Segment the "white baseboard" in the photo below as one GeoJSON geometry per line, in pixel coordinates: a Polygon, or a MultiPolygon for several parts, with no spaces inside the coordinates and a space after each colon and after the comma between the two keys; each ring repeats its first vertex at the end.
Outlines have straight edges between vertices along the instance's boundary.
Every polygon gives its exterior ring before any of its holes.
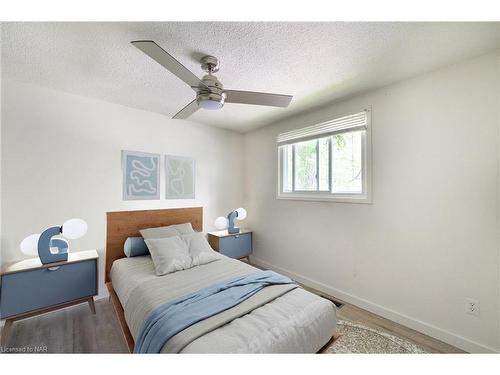
{"type": "Polygon", "coordinates": [[[110,297],[109,296],[109,290],[108,292],[107,288],[102,288],[99,292],[97,296],[95,298],[96,301],[99,300],[110,297]]]}
{"type": "Polygon", "coordinates": [[[498,353],[498,350],[487,346],[427,323],[400,313],[364,299],[342,291],[299,274],[287,270],[269,263],[254,256],[251,256],[251,263],[264,268],[273,270],[292,278],[300,283],[336,298],[398,323],[454,346],[471,353],[498,353]]]}

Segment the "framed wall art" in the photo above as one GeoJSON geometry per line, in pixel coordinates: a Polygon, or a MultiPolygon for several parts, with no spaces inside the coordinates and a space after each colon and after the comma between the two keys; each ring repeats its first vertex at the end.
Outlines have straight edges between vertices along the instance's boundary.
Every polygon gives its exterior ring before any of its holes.
{"type": "Polygon", "coordinates": [[[151,200],[160,199],[160,155],[134,151],[130,151],[122,150],[123,190],[123,200],[151,200]]]}
{"type": "Polygon", "coordinates": [[[195,199],[195,161],[193,158],[169,155],[165,155],[165,162],[166,184],[166,199],[195,199]]]}

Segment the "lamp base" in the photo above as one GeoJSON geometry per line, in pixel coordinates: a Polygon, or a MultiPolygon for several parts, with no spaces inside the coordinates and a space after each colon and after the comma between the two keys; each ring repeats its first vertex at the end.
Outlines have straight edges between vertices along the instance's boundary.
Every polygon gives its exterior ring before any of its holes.
{"type": "Polygon", "coordinates": [[[240,232],[240,228],[238,227],[230,227],[227,229],[229,234],[233,234],[238,233],[240,232]]]}

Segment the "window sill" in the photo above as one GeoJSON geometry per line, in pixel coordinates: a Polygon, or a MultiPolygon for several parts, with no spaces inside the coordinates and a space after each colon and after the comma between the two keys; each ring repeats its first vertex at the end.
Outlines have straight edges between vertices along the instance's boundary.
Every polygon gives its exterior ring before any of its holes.
{"type": "Polygon", "coordinates": [[[286,200],[309,201],[320,201],[338,203],[348,203],[367,204],[371,204],[372,202],[370,197],[364,194],[362,195],[338,194],[324,194],[290,193],[279,193],[276,198],[280,200],[286,200]]]}

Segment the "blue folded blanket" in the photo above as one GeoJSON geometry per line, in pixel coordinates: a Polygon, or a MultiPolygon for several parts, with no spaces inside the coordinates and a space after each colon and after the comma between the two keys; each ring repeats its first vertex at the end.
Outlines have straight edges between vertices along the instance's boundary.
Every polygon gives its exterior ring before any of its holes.
{"type": "Polygon", "coordinates": [[[140,331],[135,344],[134,353],[159,353],[166,342],[175,335],[190,326],[196,323],[235,306],[247,299],[265,287],[271,285],[295,283],[290,279],[272,271],[261,271],[229,279],[222,282],[197,291],[161,305],[149,315],[140,331]]]}

